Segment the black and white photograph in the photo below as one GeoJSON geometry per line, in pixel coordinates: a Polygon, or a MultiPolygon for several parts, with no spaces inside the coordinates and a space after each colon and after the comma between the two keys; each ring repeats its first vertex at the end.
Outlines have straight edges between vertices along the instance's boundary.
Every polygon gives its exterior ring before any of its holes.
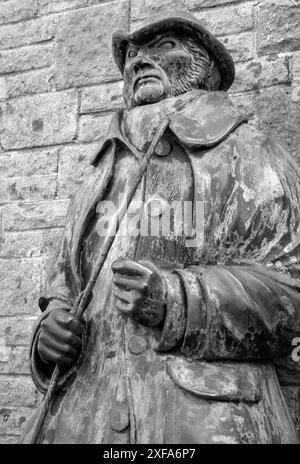
{"type": "Polygon", "coordinates": [[[300,0],[0,0],[0,445],[22,445],[97,445],[97,462],[138,462],[140,458],[202,462],[199,445],[277,445],[300,444],[300,0]]]}

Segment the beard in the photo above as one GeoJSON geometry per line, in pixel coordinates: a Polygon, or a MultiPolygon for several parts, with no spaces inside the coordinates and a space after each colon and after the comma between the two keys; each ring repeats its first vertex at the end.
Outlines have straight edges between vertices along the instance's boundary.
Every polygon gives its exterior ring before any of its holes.
{"type": "Polygon", "coordinates": [[[156,70],[160,68],[162,79],[148,82],[139,86],[136,90],[130,84],[124,86],[124,99],[128,109],[146,104],[156,103],[165,98],[169,98],[180,95],[194,90],[203,89],[208,91],[217,90],[221,81],[220,74],[214,61],[205,49],[200,47],[191,39],[186,39],[184,46],[186,53],[181,55],[163,58],[157,63],[150,64],[156,70]]]}
{"type": "Polygon", "coordinates": [[[211,58],[206,50],[202,48],[191,39],[186,39],[186,49],[190,52],[191,60],[187,63],[182,63],[176,66],[175,69],[168,67],[170,85],[167,94],[168,97],[177,96],[190,91],[201,89],[209,91],[217,90],[221,82],[220,74],[214,60],[211,58]]]}

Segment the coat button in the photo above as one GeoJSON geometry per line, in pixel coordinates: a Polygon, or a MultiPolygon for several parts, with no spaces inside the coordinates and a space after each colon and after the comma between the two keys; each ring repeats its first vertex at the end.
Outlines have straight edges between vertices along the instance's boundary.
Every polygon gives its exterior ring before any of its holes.
{"type": "Polygon", "coordinates": [[[128,344],[128,348],[131,353],[135,355],[139,355],[144,353],[146,351],[147,347],[147,343],[146,339],[140,336],[132,336],[129,341],[128,344]]]}
{"type": "Polygon", "coordinates": [[[119,433],[124,431],[128,427],[130,422],[129,415],[128,407],[126,405],[119,403],[114,408],[110,410],[109,417],[109,424],[111,429],[119,433]]]}
{"type": "Polygon", "coordinates": [[[149,217],[156,218],[162,216],[162,215],[164,211],[168,211],[169,207],[169,203],[162,196],[158,194],[155,194],[150,196],[146,203],[147,212],[149,217]]]}
{"type": "Polygon", "coordinates": [[[155,149],[155,154],[160,157],[162,157],[166,156],[170,154],[172,150],[172,146],[170,142],[166,140],[163,140],[159,141],[155,149]]]}

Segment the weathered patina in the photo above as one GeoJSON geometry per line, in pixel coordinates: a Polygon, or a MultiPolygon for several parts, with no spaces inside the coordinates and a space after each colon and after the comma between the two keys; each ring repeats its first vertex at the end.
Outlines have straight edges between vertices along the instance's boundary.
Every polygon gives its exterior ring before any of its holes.
{"type": "MultiPolygon", "coordinates": [[[[174,14],[156,17],[132,34],[116,33],[113,42],[115,59],[125,79],[124,98],[127,107],[115,113],[105,140],[93,162],[94,172],[73,199],[68,213],[64,235],[54,258],[47,293],[38,301],[43,312],[36,325],[31,344],[31,373],[37,388],[45,394],[54,365],[45,361],[45,350],[40,340],[45,321],[58,310],[70,311],[77,297],[87,284],[106,238],[99,233],[99,221],[103,220],[99,206],[105,201],[118,206],[114,214],[119,214],[134,182],[142,159],[159,127],[167,120],[168,125],[128,208],[135,221],[122,221],[93,291],[93,295],[82,321],[84,331],[81,356],[68,372],[62,374],[41,434],[41,443],[291,443],[297,440],[293,424],[281,391],[275,368],[275,361],[291,356],[293,338],[300,333],[300,281],[299,258],[300,202],[300,172],[284,148],[250,126],[246,118],[235,109],[226,93],[234,78],[234,64],[226,49],[191,16],[174,14]],[[170,234],[141,234],[141,225],[162,215],[161,205],[175,202],[192,204],[194,221],[198,205],[202,205],[203,235],[187,247],[191,231],[185,230],[185,235],[175,235],[176,216],[170,218],[170,234]],[[201,79],[188,79],[193,73],[202,72],[201,79]],[[158,199],[161,208],[154,208],[158,199]]],[[[28,441],[39,413],[38,409],[28,425],[22,441],[28,441]]]]}

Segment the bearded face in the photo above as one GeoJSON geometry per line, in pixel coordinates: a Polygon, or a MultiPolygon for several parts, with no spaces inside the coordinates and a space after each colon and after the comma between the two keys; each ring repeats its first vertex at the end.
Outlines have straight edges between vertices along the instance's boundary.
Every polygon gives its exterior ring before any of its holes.
{"type": "Polygon", "coordinates": [[[169,98],[195,89],[217,90],[221,81],[219,72],[215,63],[209,55],[207,51],[189,37],[180,37],[170,34],[157,36],[152,40],[141,45],[132,43],[128,44],[124,73],[124,99],[128,109],[138,106],[157,102],[165,98],[169,98]]]}

